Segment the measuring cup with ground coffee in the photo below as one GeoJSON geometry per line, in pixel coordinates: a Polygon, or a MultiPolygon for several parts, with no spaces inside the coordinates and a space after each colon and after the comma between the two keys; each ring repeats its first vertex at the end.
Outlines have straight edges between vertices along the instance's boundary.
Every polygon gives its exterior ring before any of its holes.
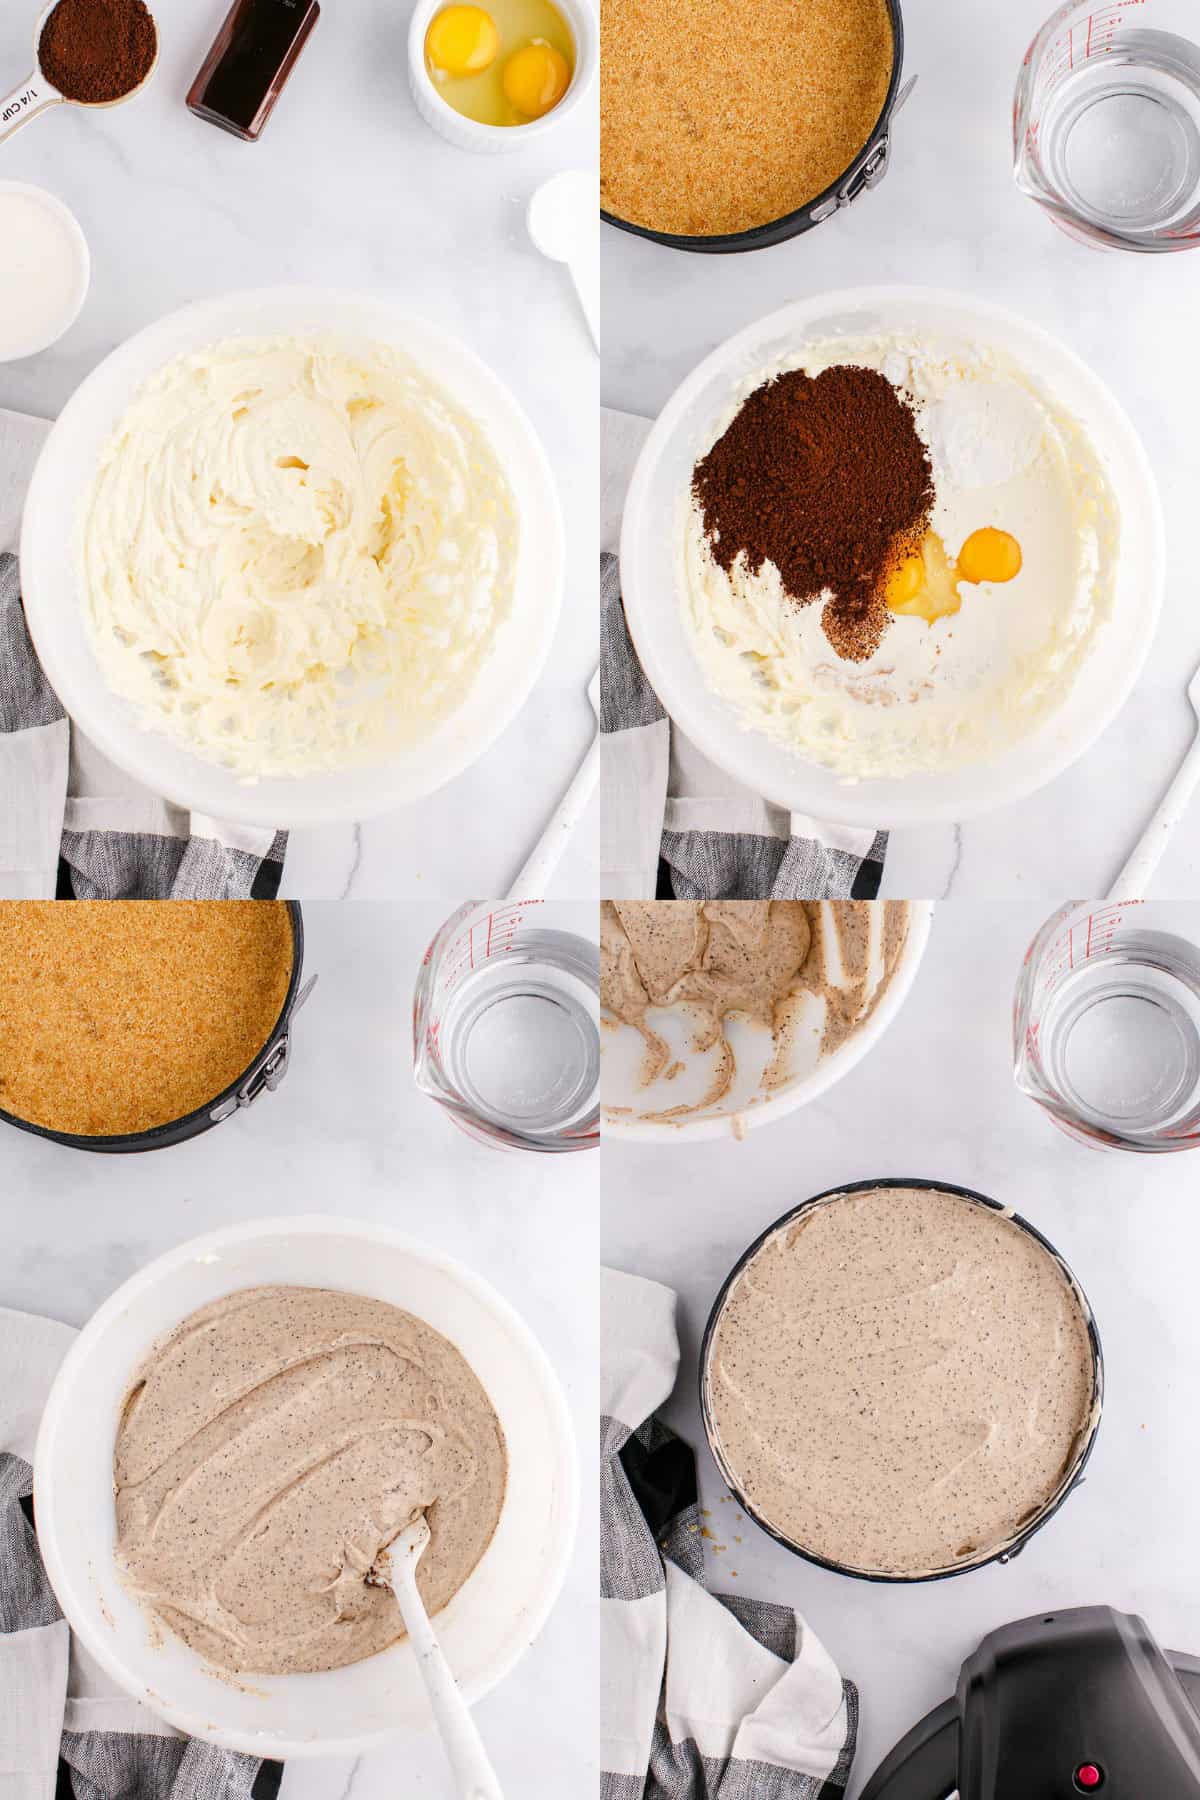
{"type": "Polygon", "coordinates": [[[159,36],[153,19],[142,0],[52,0],[39,17],[34,32],[35,68],[0,104],[0,143],[34,117],[62,103],[105,108],[129,99],[144,86],[156,68],[159,36]]]}

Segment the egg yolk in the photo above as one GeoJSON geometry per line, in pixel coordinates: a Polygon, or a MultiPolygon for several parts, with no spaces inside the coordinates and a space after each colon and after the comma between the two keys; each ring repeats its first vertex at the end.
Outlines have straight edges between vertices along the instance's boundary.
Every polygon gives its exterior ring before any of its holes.
{"type": "Polygon", "coordinates": [[[924,568],[922,558],[917,555],[908,555],[892,571],[887,580],[885,592],[886,603],[892,612],[904,613],[919,593],[923,584],[924,568]]]}
{"type": "Polygon", "coordinates": [[[1012,580],[1020,572],[1022,565],[1022,553],[1018,541],[1005,531],[992,527],[985,527],[972,532],[964,543],[957,559],[958,574],[969,583],[994,582],[1002,583],[1012,580]]]}
{"type": "Polygon", "coordinates": [[[959,611],[962,603],[956,583],[956,570],[938,536],[930,531],[923,541],[919,552],[906,555],[897,565],[888,578],[884,595],[886,605],[893,614],[922,617],[928,623],[959,611]]]}
{"type": "Polygon", "coordinates": [[[499,51],[499,33],[490,15],[480,7],[471,5],[450,5],[438,13],[430,24],[425,41],[426,55],[435,74],[457,78],[483,73],[492,63],[499,51]]]}
{"type": "Polygon", "coordinates": [[[505,96],[517,112],[530,119],[543,117],[561,101],[569,85],[570,71],[565,57],[556,49],[543,41],[535,40],[514,52],[506,61],[502,75],[502,85],[505,96]]]}
{"type": "Polygon", "coordinates": [[[963,604],[958,583],[1006,582],[1016,577],[1022,566],[1022,552],[1018,540],[998,528],[986,527],[974,531],[965,541],[956,561],[950,558],[938,534],[928,531],[917,552],[907,551],[887,574],[882,595],[889,611],[896,615],[920,617],[929,623],[958,612],[963,604]]]}

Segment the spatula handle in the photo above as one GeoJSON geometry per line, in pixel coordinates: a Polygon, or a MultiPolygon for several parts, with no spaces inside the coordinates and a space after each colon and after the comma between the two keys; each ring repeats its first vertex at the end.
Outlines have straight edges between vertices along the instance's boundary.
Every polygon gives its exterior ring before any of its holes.
{"type": "Polygon", "coordinates": [[[460,1800],[503,1800],[502,1790],[466,1702],[447,1663],[414,1583],[396,1572],[392,1577],[410,1640],[460,1796],[460,1800]]]}
{"type": "Polygon", "coordinates": [[[1107,898],[1113,901],[1133,900],[1142,898],[1164,853],[1173,831],[1180,821],[1200,782],[1200,736],[1198,736],[1135,848],[1112,885],[1107,898]]]}
{"type": "Polygon", "coordinates": [[[510,901],[542,899],[565,850],[595,791],[599,773],[599,737],[598,733],[584,760],[530,855],[511,885],[507,897],[510,901]]]}

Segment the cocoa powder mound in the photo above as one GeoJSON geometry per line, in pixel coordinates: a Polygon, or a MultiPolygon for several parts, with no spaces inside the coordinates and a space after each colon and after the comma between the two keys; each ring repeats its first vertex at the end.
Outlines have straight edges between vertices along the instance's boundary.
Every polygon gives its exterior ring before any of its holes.
{"type": "Polygon", "coordinates": [[[780,374],[754,391],[694,471],[693,492],[715,560],[728,573],[741,552],[756,575],[768,560],[778,569],[786,593],[800,605],[831,593],[822,618],[825,633],[839,657],[863,661],[875,651],[891,618],[884,599],[885,578],[901,557],[916,548],[928,527],[934,499],[932,468],[909,402],[880,372],[852,365],[836,365],[812,377],[799,370],[780,374]]]}
{"type": "Polygon", "coordinates": [[[38,45],[38,63],[46,79],[69,100],[85,104],[109,104],[132,93],[149,74],[157,54],[157,29],[143,0],[59,0],[43,26],[38,45]]]}

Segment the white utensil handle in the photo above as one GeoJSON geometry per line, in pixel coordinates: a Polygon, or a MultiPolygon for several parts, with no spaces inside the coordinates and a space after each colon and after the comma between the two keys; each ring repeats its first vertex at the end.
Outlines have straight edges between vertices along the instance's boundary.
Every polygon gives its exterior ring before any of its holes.
{"type": "Polygon", "coordinates": [[[1141,899],[1159,863],[1172,834],[1200,783],[1200,737],[1199,735],[1166,792],[1161,803],[1109,891],[1108,899],[1117,901],[1141,899]]]}
{"type": "Polygon", "coordinates": [[[590,271],[585,271],[579,259],[572,259],[569,266],[575,290],[596,350],[600,353],[599,297],[595,291],[590,271]]]}
{"type": "Polygon", "coordinates": [[[63,96],[46,81],[36,69],[22,84],[0,102],[0,143],[11,136],[23,125],[39,113],[55,105],[63,103],[63,96]]]}
{"type": "Polygon", "coordinates": [[[396,1587],[403,1586],[404,1598],[402,1611],[417,1662],[456,1782],[461,1800],[503,1800],[502,1791],[466,1702],[447,1663],[414,1583],[407,1575],[393,1574],[396,1587]]]}
{"type": "Polygon", "coordinates": [[[513,882],[507,896],[509,900],[538,899],[542,897],[595,790],[599,772],[599,739],[598,735],[544,831],[537,845],[513,882]]]}

